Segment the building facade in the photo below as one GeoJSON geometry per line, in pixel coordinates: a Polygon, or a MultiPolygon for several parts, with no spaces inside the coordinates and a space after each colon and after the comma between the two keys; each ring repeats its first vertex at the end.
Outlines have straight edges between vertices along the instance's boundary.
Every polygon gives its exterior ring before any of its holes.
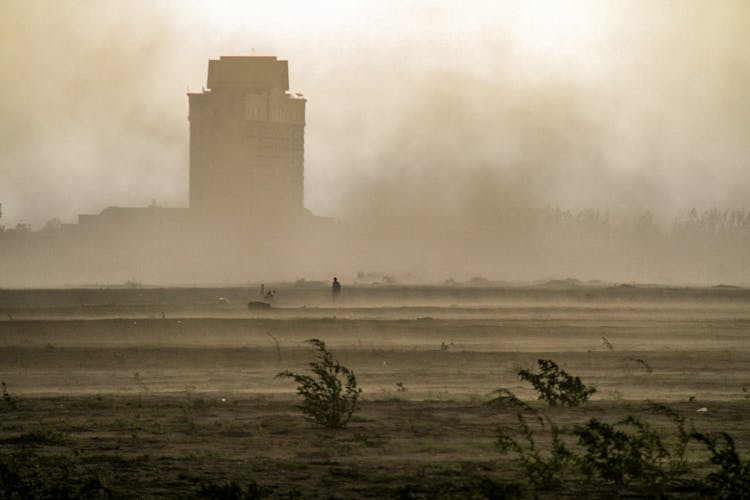
{"type": "Polygon", "coordinates": [[[196,215],[236,220],[301,216],[304,212],[304,152],[305,100],[301,95],[289,93],[288,62],[271,57],[223,57],[209,61],[207,87],[200,93],[189,93],[190,151],[190,209],[196,215]]]}

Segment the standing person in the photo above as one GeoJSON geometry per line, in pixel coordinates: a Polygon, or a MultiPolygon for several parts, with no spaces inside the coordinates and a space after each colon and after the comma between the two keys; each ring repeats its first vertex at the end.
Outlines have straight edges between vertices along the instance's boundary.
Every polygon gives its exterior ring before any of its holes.
{"type": "Polygon", "coordinates": [[[341,285],[339,281],[338,282],[337,277],[333,277],[332,290],[332,297],[335,302],[338,298],[341,292],[341,285]]]}

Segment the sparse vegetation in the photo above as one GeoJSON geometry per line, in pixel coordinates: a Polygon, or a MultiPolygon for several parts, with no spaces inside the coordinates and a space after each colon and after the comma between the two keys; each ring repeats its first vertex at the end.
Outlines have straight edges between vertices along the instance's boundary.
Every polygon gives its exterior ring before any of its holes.
{"type": "Polygon", "coordinates": [[[271,493],[268,489],[260,485],[255,480],[251,480],[244,486],[236,481],[227,481],[222,483],[210,481],[206,481],[201,484],[197,496],[203,498],[218,500],[258,500],[266,497],[271,493]]]}
{"type": "Polygon", "coordinates": [[[647,373],[647,374],[651,374],[653,371],[652,367],[650,366],[646,360],[640,358],[630,357],[626,359],[639,365],[645,369],[647,373]]]}
{"type": "Polygon", "coordinates": [[[709,434],[694,432],[690,436],[699,442],[704,444],[710,453],[709,463],[719,466],[718,470],[709,473],[700,483],[701,489],[720,498],[743,499],[750,498],[750,465],[747,461],[743,461],[735,447],[734,439],[727,432],[720,432],[719,436],[723,442],[723,446],[719,443],[719,439],[709,434]]]}
{"type": "Polygon", "coordinates": [[[578,406],[587,402],[590,396],[596,392],[596,388],[584,385],[579,377],[574,377],[559,368],[557,364],[551,360],[539,359],[537,362],[540,373],[535,373],[527,369],[519,370],[518,375],[522,380],[530,382],[538,393],[538,398],[553,406],[578,406]]]}
{"type": "Polygon", "coordinates": [[[394,492],[394,498],[405,500],[425,498],[458,499],[494,499],[513,500],[526,498],[525,491],[522,485],[516,482],[505,482],[486,476],[464,476],[446,480],[439,481],[426,485],[419,486],[412,484],[408,484],[398,487],[394,492]]]}
{"type": "MultiPolygon", "coordinates": [[[[621,488],[634,484],[653,492],[662,491],[680,479],[689,470],[685,452],[691,435],[686,429],[684,417],[666,405],[650,404],[648,413],[665,417],[674,425],[674,434],[665,439],[644,419],[629,415],[614,424],[591,418],[585,424],[575,425],[571,434],[577,437],[577,443],[566,443],[566,432],[549,417],[519,399],[508,389],[500,389],[488,404],[515,411],[517,422],[515,426],[499,426],[496,445],[503,454],[511,452],[516,454],[516,462],[531,485],[543,490],[562,488],[564,478],[582,474],[593,484],[611,485],[621,488]],[[549,444],[540,446],[538,438],[543,435],[549,435],[549,444]]],[[[726,452],[728,466],[721,470],[742,470],[738,457],[730,450],[726,452]]],[[[729,478],[732,474],[719,474],[729,478]]]]}
{"type": "Polygon", "coordinates": [[[299,374],[289,371],[280,372],[277,376],[291,378],[298,384],[297,393],[303,397],[301,408],[307,419],[328,428],[342,428],[346,426],[357,407],[359,397],[362,391],[357,385],[355,374],[348,368],[340,364],[326,348],[325,343],[317,338],[306,341],[317,349],[318,360],[309,364],[314,376],[299,374]]]}
{"type": "Polygon", "coordinates": [[[149,388],[148,386],[144,381],[142,377],[139,372],[135,372],[132,378],[133,382],[139,389],[145,393],[149,393],[149,388]]]}
{"type": "Polygon", "coordinates": [[[507,405],[517,410],[517,424],[514,430],[501,427],[498,430],[496,445],[501,453],[516,452],[517,460],[525,475],[532,484],[544,490],[559,488],[562,483],[562,475],[572,461],[574,457],[565,445],[561,438],[561,430],[548,416],[540,414],[528,405],[517,398],[512,392],[505,390],[498,390],[498,397],[492,401],[492,405],[507,405]],[[539,431],[549,430],[550,436],[550,443],[547,449],[538,447],[534,437],[535,432],[529,422],[529,417],[539,431]]]}
{"type": "Polygon", "coordinates": [[[275,349],[277,361],[277,363],[281,363],[282,359],[280,343],[277,337],[276,337],[269,331],[265,334],[273,341],[275,349]]]}
{"type": "Polygon", "coordinates": [[[6,381],[1,382],[2,385],[3,401],[6,407],[12,409],[17,408],[18,404],[18,398],[10,394],[7,388],[6,381]]]}
{"type": "Polygon", "coordinates": [[[113,491],[104,485],[98,475],[88,472],[74,471],[71,463],[64,459],[58,459],[55,464],[42,463],[40,459],[33,455],[24,454],[12,456],[0,456],[0,497],[10,499],[20,498],[91,499],[113,498],[113,491]]]}
{"type": "Polygon", "coordinates": [[[17,436],[7,437],[0,439],[0,444],[5,444],[20,445],[24,446],[29,445],[65,445],[68,441],[67,437],[61,433],[45,428],[40,428],[29,431],[17,436]]]}
{"type": "Polygon", "coordinates": [[[646,422],[636,417],[630,416],[615,424],[611,424],[592,418],[584,425],[575,427],[574,432],[585,451],[579,459],[582,471],[590,477],[596,477],[606,481],[610,481],[619,486],[627,485],[632,481],[641,481],[653,486],[663,483],[666,477],[665,468],[670,456],[661,439],[646,422]]]}
{"type": "MultiPolygon", "coordinates": [[[[637,484],[641,491],[663,496],[671,492],[699,492],[717,498],[750,498],[750,465],[739,456],[733,438],[726,432],[719,432],[723,447],[715,436],[697,432],[687,433],[684,426],[684,419],[670,408],[662,405],[652,405],[653,410],[669,417],[675,422],[677,433],[669,438],[676,443],[671,450],[667,445],[667,440],[661,437],[646,420],[631,416],[612,424],[592,418],[585,424],[575,426],[573,432],[579,438],[578,447],[569,447],[564,444],[561,431],[548,416],[532,415],[538,423],[536,432],[544,432],[546,423],[551,442],[545,451],[540,452],[535,440],[535,432],[521,412],[517,413],[518,426],[514,433],[499,428],[497,445],[501,452],[514,451],[524,476],[533,486],[542,489],[559,489],[562,485],[562,478],[580,473],[587,477],[589,484],[603,486],[609,483],[619,491],[637,484]],[[703,443],[710,453],[709,462],[719,467],[700,480],[684,478],[691,469],[684,454],[690,439],[703,443]]],[[[512,402],[513,397],[506,398],[505,402],[512,402]]],[[[521,402],[519,408],[529,408],[521,402]]]]}
{"type": "MultiPolygon", "coordinates": [[[[470,300],[484,301],[484,291],[468,300],[462,288],[439,290],[460,308],[348,309],[333,322],[328,312],[310,306],[293,314],[280,310],[271,317],[243,313],[237,305],[245,292],[200,291],[200,306],[220,313],[218,319],[190,311],[189,297],[198,292],[183,290],[176,301],[169,290],[119,289],[22,293],[2,289],[3,313],[14,312],[16,321],[0,321],[0,355],[6,394],[17,406],[0,401],[0,463],[6,466],[0,498],[61,498],[114,497],[303,498],[528,498],[707,497],[743,498],[750,443],[746,436],[749,352],[745,341],[750,291],[719,290],[732,301],[703,302],[690,290],[668,292],[689,297],[690,308],[649,302],[649,290],[598,288],[591,292],[602,307],[529,304],[525,310],[462,307],[470,300]],[[294,344],[308,337],[324,338],[335,359],[356,371],[358,387],[367,382],[346,432],[327,430],[302,418],[296,383],[283,377],[269,388],[269,380],[286,368],[318,380],[307,364],[321,359],[319,350],[309,344],[294,344]],[[569,373],[597,386],[596,400],[576,408],[536,401],[538,393],[516,374],[524,367],[538,375],[537,358],[550,358],[569,373]],[[619,448],[597,434],[599,450],[610,447],[600,466],[583,468],[589,449],[578,440],[576,428],[591,430],[592,416],[604,427],[626,435],[619,448]],[[621,481],[603,478],[602,470],[629,470],[648,472],[623,475],[621,481]],[[609,307],[607,303],[612,293],[633,295],[637,300],[609,307]],[[483,405],[487,393],[499,385],[516,390],[522,401],[507,390],[492,393],[492,411],[483,405]],[[231,296],[236,310],[231,312],[214,299],[231,296]],[[673,403],[673,408],[645,403],[646,396],[673,403]],[[642,358],[654,367],[651,376],[642,364],[627,357],[642,358]],[[713,444],[691,436],[697,427],[713,444]],[[706,347],[707,328],[719,340],[706,347]],[[121,312],[95,306],[116,302],[121,312]],[[706,312],[704,321],[694,321],[696,308],[706,312]],[[597,334],[612,341],[612,351],[597,334]],[[89,306],[78,308],[78,295],[89,306]],[[556,353],[530,357],[529,352],[556,353]]],[[[390,297],[391,289],[371,287],[365,291],[390,297]]],[[[345,395],[346,377],[340,372],[341,394],[345,395]]],[[[412,288],[407,297],[422,299],[412,288]]],[[[536,300],[524,290],[524,300],[536,300]]]]}
{"type": "Polygon", "coordinates": [[[613,390],[606,391],[612,401],[622,401],[623,397],[623,395],[621,391],[615,389],[613,390]]]}

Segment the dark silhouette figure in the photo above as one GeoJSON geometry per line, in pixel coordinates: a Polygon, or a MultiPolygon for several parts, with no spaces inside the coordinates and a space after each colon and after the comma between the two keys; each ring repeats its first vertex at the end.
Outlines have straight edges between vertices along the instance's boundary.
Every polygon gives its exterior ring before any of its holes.
{"type": "Polygon", "coordinates": [[[332,290],[332,297],[335,302],[339,297],[341,292],[341,285],[339,281],[338,282],[337,277],[333,277],[332,290]]]}

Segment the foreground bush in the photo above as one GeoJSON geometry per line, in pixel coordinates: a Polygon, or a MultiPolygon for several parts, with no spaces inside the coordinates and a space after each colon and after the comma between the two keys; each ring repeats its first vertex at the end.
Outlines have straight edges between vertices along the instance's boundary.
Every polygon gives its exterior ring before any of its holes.
{"type": "Polygon", "coordinates": [[[289,371],[280,372],[276,377],[286,377],[294,379],[298,385],[297,391],[303,398],[301,409],[308,420],[329,428],[342,428],[346,426],[352,415],[357,408],[358,398],[362,391],[357,386],[356,378],[353,372],[339,363],[327,349],[323,341],[316,339],[306,341],[317,349],[318,360],[309,364],[313,376],[299,374],[289,371]]]}
{"type": "Polygon", "coordinates": [[[97,475],[87,472],[77,471],[71,462],[64,458],[58,458],[57,464],[42,463],[38,457],[27,453],[12,456],[0,455],[0,499],[103,499],[115,497],[114,492],[105,486],[97,475]]]}
{"type": "Polygon", "coordinates": [[[647,423],[636,417],[630,416],[614,425],[593,418],[585,425],[576,427],[574,431],[585,451],[579,459],[583,472],[590,477],[597,476],[606,481],[610,481],[619,486],[627,485],[632,481],[637,481],[652,485],[663,483],[666,477],[666,468],[670,455],[659,437],[647,423]]]}
{"type": "Polygon", "coordinates": [[[667,405],[651,403],[645,412],[671,422],[673,431],[660,434],[650,422],[640,417],[631,415],[612,423],[593,418],[568,430],[558,426],[550,417],[520,400],[508,389],[500,389],[488,404],[515,412],[517,425],[500,425],[495,445],[502,454],[513,453],[524,478],[533,486],[542,490],[557,490],[563,488],[565,481],[578,479],[577,488],[581,485],[580,478],[599,495],[606,490],[614,496],[626,494],[665,497],[672,493],[695,493],[715,498],[750,499],[750,463],[741,457],[735,446],[732,436],[727,433],[707,434],[689,430],[684,417],[667,405]],[[695,478],[693,469],[687,459],[687,449],[690,442],[700,442],[709,453],[708,461],[716,467],[703,478],[695,478]],[[540,437],[549,437],[549,443],[540,447],[540,437]],[[570,440],[575,435],[577,443],[570,440]]]}
{"type": "Polygon", "coordinates": [[[496,446],[502,454],[513,452],[517,455],[517,461],[530,483],[542,489],[548,490],[559,488],[562,483],[562,476],[574,460],[574,456],[565,445],[561,437],[562,431],[548,416],[541,414],[516,397],[511,391],[500,389],[497,397],[489,403],[494,406],[507,406],[516,410],[517,422],[515,429],[511,427],[498,427],[496,446]],[[550,433],[550,440],[549,449],[545,451],[536,444],[534,427],[540,432],[545,432],[545,423],[550,433]]]}
{"type": "Polygon", "coordinates": [[[590,396],[596,392],[595,388],[582,383],[579,377],[574,377],[559,368],[555,361],[539,359],[537,362],[540,373],[535,373],[529,370],[523,369],[518,372],[518,376],[523,380],[531,383],[539,394],[538,398],[554,406],[560,405],[569,407],[578,406],[587,402],[590,396]]]}
{"type": "Polygon", "coordinates": [[[700,486],[705,491],[721,498],[743,499],[750,498],[750,464],[742,460],[735,447],[733,438],[727,432],[721,432],[720,436],[724,442],[722,447],[714,436],[698,432],[694,432],[691,437],[697,441],[703,443],[711,454],[709,461],[713,464],[719,466],[718,470],[710,473],[702,480],[700,486]]]}

